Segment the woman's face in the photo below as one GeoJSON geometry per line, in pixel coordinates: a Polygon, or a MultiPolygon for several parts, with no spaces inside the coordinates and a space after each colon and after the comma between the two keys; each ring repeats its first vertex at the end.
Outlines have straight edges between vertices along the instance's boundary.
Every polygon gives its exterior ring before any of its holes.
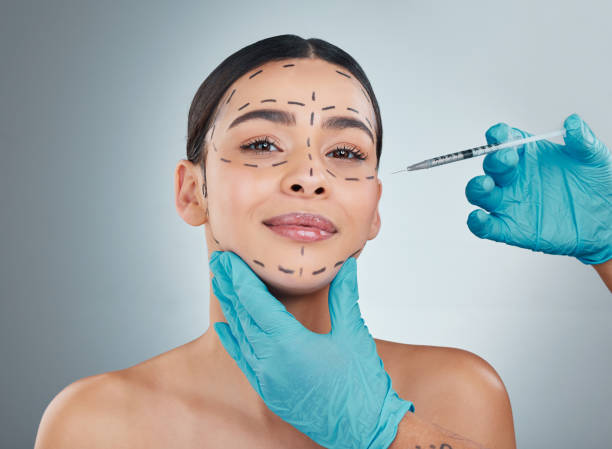
{"type": "Polygon", "coordinates": [[[380,227],[378,204],[382,188],[376,172],[376,139],[374,110],[360,83],[343,68],[318,59],[293,59],[267,63],[241,77],[226,91],[207,137],[206,178],[209,249],[232,251],[239,255],[264,282],[276,291],[288,294],[307,294],[328,286],[347,257],[357,257],[367,241],[375,237],[380,227]],[[272,220],[288,213],[293,221],[272,220]],[[307,220],[306,214],[319,215],[322,219],[307,220]]]}

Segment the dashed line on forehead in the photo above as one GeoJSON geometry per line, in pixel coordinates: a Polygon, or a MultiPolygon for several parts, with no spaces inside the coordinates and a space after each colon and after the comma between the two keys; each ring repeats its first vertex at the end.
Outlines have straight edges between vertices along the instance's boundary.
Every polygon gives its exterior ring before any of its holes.
{"type": "Polygon", "coordinates": [[[233,89],[233,90],[230,95],[226,102],[226,104],[230,104],[229,103],[232,97],[236,91],[236,89],[233,89]]]}
{"type": "Polygon", "coordinates": [[[347,110],[357,113],[359,113],[359,111],[355,109],[348,107],[347,106],[347,110]]]}
{"type": "Polygon", "coordinates": [[[262,102],[260,103],[271,102],[276,102],[276,99],[265,99],[260,101],[262,102]]]}
{"type": "Polygon", "coordinates": [[[296,105],[305,106],[305,104],[300,102],[294,101],[288,101],[288,104],[292,104],[296,105]]]}
{"type": "Polygon", "coordinates": [[[291,67],[296,65],[294,64],[287,64],[282,66],[283,68],[287,67],[291,67]]]}
{"type": "Polygon", "coordinates": [[[336,70],[336,72],[350,79],[352,78],[351,76],[345,73],[338,70],[336,70]]]}
{"type": "Polygon", "coordinates": [[[247,102],[247,103],[242,106],[238,109],[239,111],[243,109],[249,105],[250,103],[247,102]]]}
{"type": "Polygon", "coordinates": [[[326,106],[328,107],[324,107],[320,110],[326,110],[333,109],[336,107],[334,106],[326,106]]]}
{"type": "Polygon", "coordinates": [[[249,79],[251,79],[263,71],[263,69],[260,69],[260,70],[256,72],[250,76],[249,75],[249,79]]]}

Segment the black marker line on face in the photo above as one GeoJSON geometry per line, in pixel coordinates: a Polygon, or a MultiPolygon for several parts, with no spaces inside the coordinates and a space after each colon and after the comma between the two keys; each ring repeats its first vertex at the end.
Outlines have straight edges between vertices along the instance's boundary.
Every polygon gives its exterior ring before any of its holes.
{"type": "Polygon", "coordinates": [[[274,99],[265,99],[261,101],[261,103],[270,102],[276,102],[276,100],[274,99]]]}
{"type": "Polygon", "coordinates": [[[367,176],[366,179],[374,179],[374,176],[367,176]]]}
{"type": "Polygon", "coordinates": [[[312,272],[312,275],[316,275],[321,273],[325,271],[326,267],[324,267],[320,269],[312,272]]]}
{"type": "Polygon", "coordinates": [[[238,109],[239,111],[243,109],[249,105],[251,103],[247,103],[245,104],[238,109]]]}
{"type": "Polygon", "coordinates": [[[300,267],[299,276],[303,276],[302,275],[303,268],[301,267],[300,267]]]}
{"type": "Polygon", "coordinates": [[[304,246],[302,246],[301,249],[301,254],[303,257],[304,253],[304,246]]]}
{"type": "Polygon", "coordinates": [[[347,74],[340,71],[336,70],[336,72],[350,79],[351,77],[351,76],[347,74]]]}
{"type": "Polygon", "coordinates": [[[364,96],[369,103],[370,101],[369,96],[368,96],[366,91],[362,88],[364,87],[360,87],[364,96]]]}
{"type": "Polygon", "coordinates": [[[313,176],[313,170],[314,169],[310,168],[310,176],[313,176]]]}
{"type": "Polygon", "coordinates": [[[294,101],[288,101],[288,104],[292,104],[296,105],[305,106],[305,104],[300,102],[294,101]]]}
{"type": "Polygon", "coordinates": [[[312,101],[315,101],[315,93],[313,90],[312,95],[312,101]]]}
{"type": "Polygon", "coordinates": [[[244,163],[243,165],[251,167],[258,167],[258,165],[256,164],[244,163]]]}
{"type": "Polygon", "coordinates": [[[250,76],[249,75],[249,79],[251,79],[263,71],[263,69],[260,70],[250,76]]]}
{"type": "Polygon", "coordinates": [[[221,244],[220,243],[213,235],[213,239],[217,244],[221,244]]]}
{"type": "Polygon", "coordinates": [[[334,177],[336,177],[336,175],[332,173],[329,169],[326,169],[326,171],[332,175],[334,177]]]}
{"type": "Polygon", "coordinates": [[[350,181],[359,181],[359,178],[350,177],[346,177],[348,178],[345,178],[345,180],[350,181]]]}
{"type": "Polygon", "coordinates": [[[373,127],[368,118],[366,116],[365,119],[369,125],[373,132],[373,127]]]}
{"type": "MultiPolygon", "coordinates": [[[[202,184],[202,192],[205,198],[207,197],[207,193],[206,191],[205,184],[202,184]]],[[[207,216],[208,214],[208,208],[207,210],[207,216]]]]}
{"type": "Polygon", "coordinates": [[[295,66],[295,64],[287,64],[282,66],[283,68],[288,67],[295,66]]]}
{"type": "Polygon", "coordinates": [[[310,121],[310,125],[313,126],[313,124],[314,112],[311,112],[310,121]]]}
{"type": "Polygon", "coordinates": [[[265,268],[264,264],[261,262],[257,260],[253,259],[253,262],[265,268]]]}
{"type": "Polygon", "coordinates": [[[339,261],[334,264],[334,268],[338,266],[343,264],[344,262],[344,260],[340,260],[342,261],[339,261]]]}
{"type": "Polygon", "coordinates": [[[286,163],[289,161],[284,160],[286,161],[284,161],[277,163],[272,164],[273,168],[275,166],[278,166],[286,163]]]}
{"type": "Polygon", "coordinates": [[[223,159],[225,158],[220,158],[220,160],[224,162],[229,163],[231,162],[231,160],[223,159]]]}
{"type": "Polygon", "coordinates": [[[310,153],[308,153],[309,160],[312,160],[312,157],[310,153]]]}
{"type": "Polygon", "coordinates": [[[236,90],[237,89],[233,89],[233,90],[230,95],[227,101],[226,100],[226,104],[229,104],[230,101],[236,90]]]}
{"type": "Polygon", "coordinates": [[[335,108],[335,106],[326,106],[328,107],[324,107],[320,110],[326,110],[335,108]]]}
{"type": "Polygon", "coordinates": [[[211,140],[213,139],[214,133],[215,128],[216,124],[214,124],[212,129],[211,136],[211,140]]]}
{"type": "Polygon", "coordinates": [[[218,151],[214,143],[212,144],[213,146],[213,148],[216,153],[218,151]]]}
{"type": "Polygon", "coordinates": [[[284,268],[279,265],[278,267],[278,271],[279,270],[282,272],[290,274],[294,273],[294,270],[284,268]]]}
{"type": "Polygon", "coordinates": [[[349,258],[352,257],[358,253],[363,249],[361,248],[359,249],[350,255],[349,258]]]}
{"type": "Polygon", "coordinates": [[[349,107],[347,107],[347,110],[352,111],[358,113],[359,113],[357,110],[349,107]]]}
{"type": "Polygon", "coordinates": [[[307,140],[307,147],[310,147],[310,137],[308,137],[307,140]]]}

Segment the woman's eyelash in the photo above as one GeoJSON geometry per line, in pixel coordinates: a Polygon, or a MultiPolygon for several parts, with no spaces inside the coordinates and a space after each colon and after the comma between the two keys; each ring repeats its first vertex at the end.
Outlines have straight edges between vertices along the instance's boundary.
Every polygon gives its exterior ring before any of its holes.
{"type": "MultiPolygon", "coordinates": [[[[275,143],[270,140],[266,137],[267,138],[258,138],[240,146],[243,151],[253,151],[257,154],[269,153],[269,150],[259,150],[255,148],[251,148],[252,146],[255,147],[259,145],[263,145],[268,147],[268,149],[270,145],[275,145],[275,143]]],[[[335,148],[332,152],[341,151],[352,154],[355,159],[364,160],[368,157],[358,149],[354,147],[346,146],[340,146],[335,148]]],[[[347,157],[343,158],[342,157],[339,159],[351,159],[347,157]]]]}

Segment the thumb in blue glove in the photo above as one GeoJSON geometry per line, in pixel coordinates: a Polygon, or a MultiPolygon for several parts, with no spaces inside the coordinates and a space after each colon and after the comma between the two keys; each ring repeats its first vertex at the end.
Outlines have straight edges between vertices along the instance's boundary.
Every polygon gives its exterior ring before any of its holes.
{"type": "Polygon", "coordinates": [[[214,292],[221,304],[227,323],[217,322],[214,327],[224,347],[240,368],[269,409],[320,445],[330,448],[359,448],[378,449],[387,448],[395,438],[398,425],[407,411],[415,411],[414,405],[398,396],[376,350],[376,345],[365,324],[359,309],[355,259],[351,257],[343,265],[330,285],[329,294],[329,308],[332,330],[327,334],[314,333],[302,326],[268,290],[263,283],[240,257],[230,252],[213,252],[209,266],[214,274],[212,282],[214,292]]]}

